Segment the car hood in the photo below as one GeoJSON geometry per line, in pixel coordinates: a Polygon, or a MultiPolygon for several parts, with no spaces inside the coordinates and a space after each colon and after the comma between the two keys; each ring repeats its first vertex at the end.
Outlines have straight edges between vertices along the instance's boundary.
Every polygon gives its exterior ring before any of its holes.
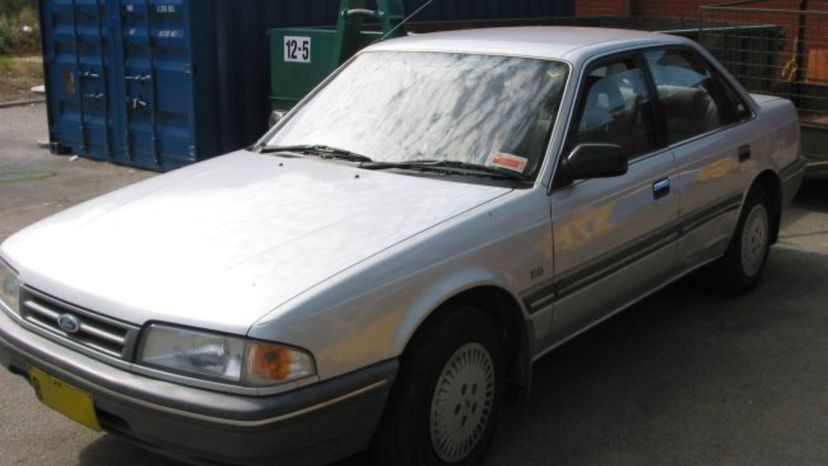
{"type": "Polygon", "coordinates": [[[312,159],[280,157],[238,152],[163,175],[89,201],[29,227],[4,242],[1,255],[17,269],[23,282],[71,303],[130,322],[164,321],[242,334],[259,318],[299,294],[354,265],[437,224],[506,193],[511,189],[358,169],[351,166],[312,159]]]}

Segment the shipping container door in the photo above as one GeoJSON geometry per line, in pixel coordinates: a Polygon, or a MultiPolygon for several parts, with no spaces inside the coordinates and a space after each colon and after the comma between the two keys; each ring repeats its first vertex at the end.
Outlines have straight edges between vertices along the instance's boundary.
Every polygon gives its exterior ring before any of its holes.
{"type": "Polygon", "coordinates": [[[42,14],[43,26],[48,38],[44,46],[50,104],[51,139],[76,154],[106,160],[110,151],[111,141],[111,95],[108,85],[109,51],[106,0],[54,0],[41,4],[44,10],[42,14]]]}
{"type": "Polygon", "coordinates": [[[119,146],[116,155],[117,161],[135,166],[168,170],[195,161],[197,148],[195,147],[191,51],[190,46],[189,16],[185,0],[114,0],[119,12],[117,24],[119,48],[116,84],[122,93],[117,112],[119,146]]]}

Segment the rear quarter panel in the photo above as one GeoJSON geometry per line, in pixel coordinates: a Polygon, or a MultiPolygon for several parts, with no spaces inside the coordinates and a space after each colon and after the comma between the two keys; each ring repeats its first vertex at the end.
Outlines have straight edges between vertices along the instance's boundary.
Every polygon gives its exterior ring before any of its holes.
{"type": "Polygon", "coordinates": [[[751,94],[759,107],[755,130],[756,138],[753,145],[758,158],[762,163],[762,168],[770,168],[777,172],[794,163],[801,152],[799,118],[796,109],[791,101],[779,97],[756,94],[751,94]]]}

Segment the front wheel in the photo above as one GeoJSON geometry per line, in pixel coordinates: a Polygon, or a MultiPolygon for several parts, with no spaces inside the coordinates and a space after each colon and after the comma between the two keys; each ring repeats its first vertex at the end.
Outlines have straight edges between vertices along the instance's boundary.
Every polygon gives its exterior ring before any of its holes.
{"type": "Polygon", "coordinates": [[[772,204],[766,189],[760,186],[755,186],[749,193],[744,204],[735,233],[724,256],[715,264],[713,269],[718,286],[727,294],[742,294],[754,288],[760,279],[766,264],[769,252],[772,227],[772,204]]]}
{"type": "Polygon", "coordinates": [[[488,314],[471,307],[459,306],[444,311],[417,334],[401,359],[400,374],[392,391],[386,411],[375,438],[374,455],[379,465],[423,466],[471,465],[480,461],[493,434],[496,416],[502,400],[505,363],[501,341],[495,322],[488,314]]]}

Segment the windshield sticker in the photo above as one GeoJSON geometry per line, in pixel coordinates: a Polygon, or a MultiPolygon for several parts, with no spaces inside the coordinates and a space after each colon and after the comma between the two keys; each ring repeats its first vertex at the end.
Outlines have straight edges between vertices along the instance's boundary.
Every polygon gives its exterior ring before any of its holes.
{"type": "Polygon", "coordinates": [[[526,158],[515,155],[502,152],[496,152],[489,158],[488,165],[513,171],[520,173],[523,173],[527,165],[528,160],[526,158]]]}

